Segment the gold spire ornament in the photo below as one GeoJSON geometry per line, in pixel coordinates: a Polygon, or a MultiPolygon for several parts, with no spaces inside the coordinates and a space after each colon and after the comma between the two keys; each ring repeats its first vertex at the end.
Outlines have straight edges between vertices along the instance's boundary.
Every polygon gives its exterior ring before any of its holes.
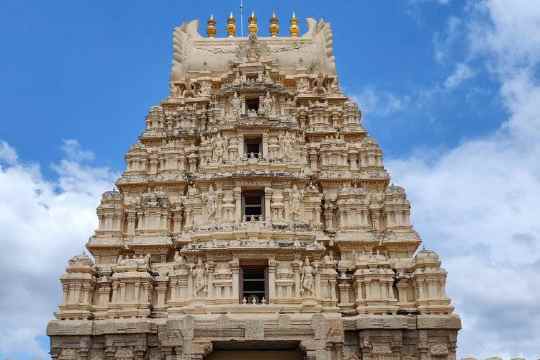
{"type": "Polygon", "coordinates": [[[292,17],[290,21],[290,27],[289,29],[291,38],[292,37],[298,37],[299,33],[298,19],[297,19],[295,14],[293,11],[292,17]]]}
{"type": "Polygon", "coordinates": [[[248,19],[248,30],[250,34],[256,35],[258,31],[257,19],[254,12],[253,11],[248,19]]]}
{"type": "Polygon", "coordinates": [[[207,22],[207,34],[209,38],[215,38],[216,36],[217,30],[216,25],[216,21],[213,15],[211,15],[207,22]]]}
{"type": "Polygon", "coordinates": [[[236,21],[234,17],[232,12],[231,12],[227,20],[227,33],[229,37],[235,37],[236,35],[236,21]]]}
{"type": "Polygon", "coordinates": [[[272,37],[277,37],[279,33],[279,20],[276,15],[274,11],[270,20],[270,26],[269,30],[272,37]]]}

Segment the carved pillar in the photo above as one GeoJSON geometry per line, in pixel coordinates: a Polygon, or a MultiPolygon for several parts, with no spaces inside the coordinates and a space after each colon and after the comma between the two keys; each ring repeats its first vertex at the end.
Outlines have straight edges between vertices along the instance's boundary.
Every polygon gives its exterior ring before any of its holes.
{"type": "Polygon", "coordinates": [[[239,264],[238,259],[234,259],[231,263],[232,281],[232,296],[235,300],[239,300],[240,296],[239,289],[239,264]]]}
{"type": "Polygon", "coordinates": [[[302,263],[302,262],[297,260],[291,263],[294,275],[295,287],[295,295],[296,299],[301,297],[300,292],[301,287],[300,280],[300,267],[302,263]]]}
{"type": "Polygon", "coordinates": [[[270,259],[268,263],[268,296],[267,303],[272,303],[275,298],[275,275],[277,264],[277,263],[274,259],[270,259]]]}
{"type": "Polygon", "coordinates": [[[428,351],[429,351],[428,340],[428,335],[427,330],[419,330],[418,333],[418,345],[417,343],[419,354],[419,360],[429,360],[429,356],[428,351]]]}
{"type": "Polygon", "coordinates": [[[394,360],[400,360],[402,359],[403,349],[403,334],[401,330],[396,330],[392,332],[392,341],[390,346],[394,360]]]}
{"type": "Polygon", "coordinates": [[[163,276],[159,276],[156,280],[156,291],[157,295],[156,302],[156,310],[160,310],[165,308],[166,297],[167,291],[168,278],[163,276]]]}
{"type": "Polygon", "coordinates": [[[320,293],[321,293],[320,289],[321,287],[320,285],[321,281],[320,270],[319,265],[321,264],[316,263],[314,269],[315,267],[315,272],[316,272],[314,277],[315,279],[314,290],[314,294],[313,294],[316,299],[320,299],[321,295],[320,293]]]}
{"type": "Polygon", "coordinates": [[[272,189],[268,187],[266,187],[265,190],[265,209],[264,220],[268,223],[270,223],[272,221],[271,210],[271,203],[272,189]]]}
{"type": "Polygon", "coordinates": [[[119,303],[125,303],[126,299],[126,284],[122,282],[121,284],[120,282],[120,296],[119,303]]]}
{"type": "Polygon", "coordinates": [[[214,288],[214,280],[213,282],[215,267],[215,263],[211,262],[209,264],[208,262],[207,281],[207,296],[210,300],[211,299],[215,298],[216,296],[214,288]]]}
{"type": "Polygon", "coordinates": [[[268,159],[269,157],[268,138],[268,134],[264,133],[262,137],[262,152],[261,157],[264,159],[268,159]]]}
{"type": "Polygon", "coordinates": [[[238,223],[242,222],[242,213],[241,194],[241,188],[239,187],[235,187],[234,189],[235,209],[235,222],[238,223]]]}
{"type": "Polygon", "coordinates": [[[126,229],[128,236],[133,236],[135,233],[136,225],[137,215],[136,211],[132,209],[128,209],[127,212],[127,229],[126,229]]]}
{"type": "Polygon", "coordinates": [[[318,171],[318,155],[316,150],[314,149],[313,149],[309,151],[308,155],[310,166],[312,171],[318,171]]]}
{"type": "Polygon", "coordinates": [[[144,302],[141,298],[140,293],[141,283],[138,281],[137,281],[133,284],[134,288],[134,297],[133,302],[138,304],[144,302]]]}
{"type": "Polygon", "coordinates": [[[349,281],[344,273],[341,273],[338,285],[339,293],[339,305],[342,306],[346,306],[352,303],[351,299],[349,297],[351,285],[349,281]]]}

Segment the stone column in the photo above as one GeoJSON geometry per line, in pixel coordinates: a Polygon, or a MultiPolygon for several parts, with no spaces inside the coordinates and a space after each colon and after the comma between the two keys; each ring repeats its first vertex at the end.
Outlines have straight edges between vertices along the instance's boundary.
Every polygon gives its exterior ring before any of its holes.
{"type": "Polygon", "coordinates": [[[144,301],[145,300],[141,299],[140,292],[141,283],[137,281],[133,284],[134,286],[134,302],[138,304],[140,303],[144,303],[144,301]]]}
{"type": "Polygon", "coordinates": [[[270,259],[268,263],[268,299],[266,299],[269,304],[275,299],[275,275],[277,264],[277,263],[274,259],[270,259]]]}
{"type": "Polygon", "coordinates": [[[168,278],[163,276],[159,276],[156,280],[156,291],[157,295],[156,304],[156,309],[162,309],[164,310],[166,300],[167,286],[168,282],[168,278]]]}
{"type": "Polygon", "coordinates": [[[301,262],[297,261],[293,261],[291,265],[294,273],[295,285],[295,295],[293,295],[297,298],[300,298],[300,290],[301,286],[300,281],[300,270],[301,262]]]}
{"type": "Polygon", "coordinates": [[[268,159],[269,157],[268,138],[268,134],[266,132],[262,137],[262,146],[261,153],[262,151],[261,157],[265,159],[268,159]]]}
{"type": "Polygon", "coordinates": [[[126,284],[122,282],[121,284],[120,282],[120,303],[125,303],[126,301],[126,284]]]}
{"type": "Polygon", "coordinates": [[[135,234],[135,230],[136,224],[137,215],[135,210],[127,210],[127,230],[126,228],[127,233],[129,236],[133,236],[135,234]]]}
{"type": "Polygon", "coordinates": [[[265,200],[264,198],[265,204],[265,210],[264,219],[266,223],[270,223],[272,221],[271,210],[271,203],[272,189],[268,187],[265,187],[265,200]]]}
{"type": "Polygon", "coordinates": [[[216,295],[214,290],[213,277],[215,269],[215,263],[211,262],[208,264],[207,279],[207,297],[208,299],[212,299],[216,297],[215,295],[216,295]]]}
{"type": "Polygon", "coordinates": [[[236,300],[240,301],[239,286],[239,263],[236,258],[235,261],[231,262],[232,280],[232,297],[236,300]]]}
{"type": "Polygon", "coordinates": [[[344,306],[351,303],[351,298],[350,300],[349,296],[351,285],[348,280],[349,279],[343,278],[341,278],[338,284],[340,305],[344,306]]]}
{"type": "Polygon", "coordinates": [[[239,187],[235,187],[234,189],[235,209],[235,221],[236,223],[240,223],[243,221],[242,216],[242,209],[241,192],[241,188],[239,187]]]}
{"type": "Polygon", "coordinates": [[[316,150],[314,149],[309,151],[308,155],[311,169],[314,171],[317,171],[318,169],[318,155],[316,150]]]}
{"type": "Polygon", "coordinates": [[[68,304],[69,298],[69,286],[66,284],[64,284],[63,287],[63,304],[68,304]]]}

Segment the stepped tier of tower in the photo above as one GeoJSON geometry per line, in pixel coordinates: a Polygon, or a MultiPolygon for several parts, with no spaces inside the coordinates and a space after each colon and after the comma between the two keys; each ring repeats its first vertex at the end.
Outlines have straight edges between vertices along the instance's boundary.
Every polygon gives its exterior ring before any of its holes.
{"type": "MultiPolygon", "coordinates": [[[[63,334],[93,338],[122,333],[114,326],[133,326],[133,333],[146,333],[142,353],[136,353],[131,345],[112,346],[109,358],[135,358],[146,355],[152,335],[162,347],[165,335],[178,330],[181,346],[191,347],[197,335],[184,333],[195,330],[205,345],[213,339],[299,340],[307,353],[322,350],[348,356],[378,349],[384,353],[415,352],[421,348],[434,356],[455,357],[455,335],[460,323],[445,292],[446,274],[437,255],[431,251],[416,252],[421,242],[410,222],[410,206],[403,188],[391,185],[379,145],[363,128],[357,103],[342,93],[335,70],[330,24],[308,20],[309,31],[303,36],[258,38],[253,30],[249,37],[205,38],[198,34],[196,21],[175,29],[174,54],[169,97],[150,110],[143,133],[125,156],[127,167],[116,183],[118,190],[104,193],[97,211],[100,225],[86,245],[96,262],[85,256],[73,257],[62,280],[64,300],[49,327],[55,357],[65,349],[63,334]],[[374,330],[362,333],[347,346],[346,331],[374,330]],[[321,323],[328,330],[314,343],[310,342],[321,323]],[[89,323],[93,330],[84,330],[89,323]]],[[[204,350],[171,350],[175,355],[209,353],[204,350]]],[[[165,354],[156,350],[154,359],[165,359],[165,354]]]]}

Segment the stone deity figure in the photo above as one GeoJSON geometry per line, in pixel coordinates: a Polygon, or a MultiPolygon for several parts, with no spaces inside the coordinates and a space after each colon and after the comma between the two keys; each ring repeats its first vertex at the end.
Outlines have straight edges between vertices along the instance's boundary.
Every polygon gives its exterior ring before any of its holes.
{"type": "Polygon", "coordinates": [[[199,256],[197,263],[194,270],[193,269],[194,285],[194,293],[196,296],[200,293],[205,290],[206,286],[206,270],[202,262],[202,260],[199,256]]]}
{"type": "Polygon", "coordinates": [[[182,87],[178,84],[174,84],[172,88],[172,90],[173,96],[178,98],[182,96],[182,87]]]}
{"type": "Polygon", "coordinates": [[[236,158],[237,160],[238,148],[238,144],[239,142],[237,137],[235,136],[233,136],[229,138],[228,147],[228,152],[229,156],[228,157],[229,161],[234,161],[236,158]]]}
{"type": "Polygon", "coordinates": [[[262,100],[262,113],[268,116],[272,115],[273,108],[273,104],[274,102],[272,97],[268,91],[265,96],[262,100]]]}
{"type": "Polygon", "coordinates": [[[315,80],[314,81],[314,91],[317,93],[322,94],[326,93],[325,82],[325,76],[321,73],[319,73],[319,74],[315,80]]]}
{"type": "Polygon", "coordinates": [[[214,143],[214,147],[213,160],[216,162],[220,163],[223,161],[224,149],[224,142],[220,134],[218,134],[216,138],[214,143]]]}
{"type": "Polygon", "coordinates": [[[339,82],[337,78],[333,78],[330,84],[330,92],[334,94],[341,94],[340,88],[339,86],[339,82]]]}
{"type": "Polygon", "coordinates": [[[239,72],[237,69],[234,74],[234,78],[232,83],[235,87],[236,86],[240,85],[241,81],[241,77],[239,72]]]}
{"type": "Polygon", "coordinates": [[[143,264],[146,265],[150,265],[151,259],[151,254],[146,254],[143,258],[143,264]]]}
{"type": "Polygon", "coordinates": [[[302,287],[301,292],[303,294],[309,295],[313,295],[314,277],[314,269],[311,265],[308,257],[306,257],[301,271],[301,283],[302,287]]]}
{"type": "Polygon", "coordinates": [[[330,250],[329,253],[328,253],[323,257],[323,261],[325,265],[333,265],[335,263],[334,260],[333,251],[330,250]]]}
{"type": "Polygon", "coordinates": [[[309,83],[308,79],[304,78],[300,78],[297,84],[298,90],[300,93],[304,93],[308,91],[309,91],[309,83]]]}
{"type": "Polygon", "coordinates": [[[249,37],[249,41],[246,56],[248,61],[250,62],[254,62],[259,60],[258,45],[258,41],[256,35],[250,33],[249,37]]]}
{"type": "Polygon", "coordinates": [[[292,216],[292,220],[295,221],[301,220],[300,219],[301,212],[302,192],[298,189],[296,183],[290,191],[289,193],[290,211],[292,216]]]}
{"type": "Polygon", "coordinates": [[[236,119],[240,116],[241,112],[242,101],[237,92],[235,92],[234,95],[231,100],[231,104],[232,114],[235,119],[236,119]]]}
{"type": "Polygon", "coordinates": [[[290,138],[286,132],[285,134],[281,135],[280,138],[282,149],[284,159],[291,159],[292,157],[292,150],[293,152],[292,146],[292,142],[290,138]]]}
{"type": "Polygon", "coordinates": [[[279,160],[279,142],[277,138],[278,137],[272,136],[268,138],[268,146],[269,150],[270,160],[275,161],[279,160]]]}
{"type": "Polygon", "coordinates": [[[175,251],[174,260],[175,262],[180,265],[184,265],[185,261],[185,259],[183,255],[182,256],[178,250],[176,253],[175,251]]]}
{"type": "Polygon", "coordinates": [[[208,218],[209,220],[214,219],[215,219],[217,211],[217,196],[212,185],[210,185],[210,187],[207,194],[206,193],[207,208],[207,212],[208,218]]]}
{"type": "Polygon", "coordinates": [[[188,186],[188,195],[191,196],[196,196],[198,193],[198,191],[196,187],[193,183],[190,183],[188,186]]]}
{"type": "Polygon", "coordinates": [[[202,83],[201,81],[200,91],[200,95],[203,96],[209,96],[211,92],[212,85],[211,82],[207,81],[203,81],[202,83]]]}

